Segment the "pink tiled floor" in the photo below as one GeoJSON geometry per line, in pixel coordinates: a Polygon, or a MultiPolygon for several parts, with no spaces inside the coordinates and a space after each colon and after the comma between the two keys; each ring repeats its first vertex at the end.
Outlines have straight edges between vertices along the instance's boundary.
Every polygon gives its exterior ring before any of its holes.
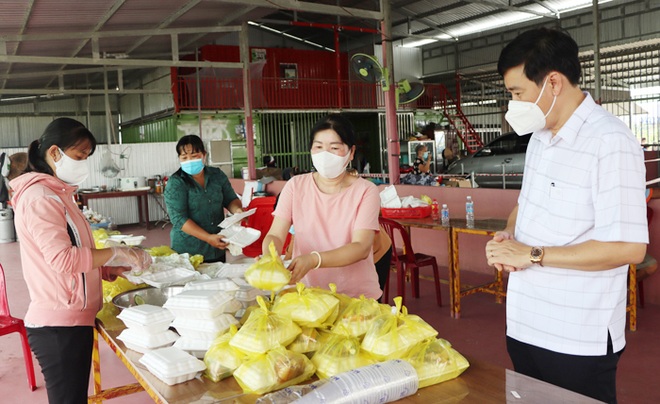
{"type": "MultiPolygon", "coordinates": [[[[449,317],[449,291],[446,284],[442,285],[443,307],[436,307],[433,285],[429,282],[421,281],[421,299],[408,298],[406,302],[409,312],[418,314],[438,330],[440,336],[450,341],[458,351],[469,357],[511,368],[511,364],[505,349],[504,331],[505,321],[505,306],[495,303],[493,296],[480,294],[470,296],[462,299],[462,319],[454,320],[449,317]]],[[[660,390],[656,387],[660,364],[660,306],[649,305],[638,311],[638,331],[627,333],[627,348],[621,360],[618,373],[618,390],[619,402],[625,404],[643,404],[660,402],[660,390]]],[[[47,403],[46,394],[42,376],[35,360],[38,389],[34,392],[30,392],[27,384],[18,334],[0,337],[0,403],[8,404],[47,403]]],[[[0,244],[0,262],[4,267],[8,285],[9,301],[13,316],[24,317],[29,299],[20,268],[19,243],[0,244]]],[[[100,340],[102,379],[104,388],[118,386],[135,382],[133,377],[104,342],[100,340]]],[[[144,246],[169,244],[169,226],[163,230],[159,227],[147,231],[143,228],[134,226],[120,229],[123,233],[142,234],[147,236],[144,246]]],[[[152,403],[145,392],[114,399],[110,403],[152,403]]],[[[462,274],[464,281],[477,280],[483,275],[466,273],[462,274]]],[[[391,293],[396,293],[396,286],[393,281],[391,293]]],[[[446,269],[441,269],[442,277],[446,277],[446,269]]]]}

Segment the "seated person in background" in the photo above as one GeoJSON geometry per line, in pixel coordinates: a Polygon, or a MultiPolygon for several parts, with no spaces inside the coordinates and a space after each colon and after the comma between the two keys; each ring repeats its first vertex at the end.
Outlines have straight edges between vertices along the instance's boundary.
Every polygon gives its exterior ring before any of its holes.
{"type": "Polygon", "coordinates": [[[278,180],[282,180],[282,169],[278,168],[277,167],[276,161],[274,157],[270,155],[263,156],[263,161],[264,167],[258,168],[256,171],[256,178],[259,179],[265,177],[272,177],[278,180]]]}
{"type": "Polygon", "coordinates": [[[338,292],[354,297],[364,296],[377,299],[382,295],[374,265],[372,250],[375,232],[379,229],[378,217],[380,200],[377,187],[369,181],[349,175],[345,169],[355,154],[356,136],[349,121],[341,115],[332,114],[318,121],[311,132],[310,151],[313,164],[317,171],[296,176],[286,183],[281,193],[274,215],[273,223],[262,244],[263,254],[268,254],[270,241],[274,242],[276,249],[281,252],[291,225],[295,222],[296,241],[293,247],[293,259],[289,267],[292,273],[291,284],[301,281],[308,286],[327,288],[329,283],[336,283],[338,292]]]}
{"type": "Polygon", "coordinates": [[[171,246],[177,253],[202,254],[205,262],[225,261],[225,250],[228,246],[223,237],[217,234],[221,230],[218,226],[224,219],[224,208],[234,214],[243,212],[242,206],[227,177],[219,168],[206,166],[204,162],[207,156],[202,139],[195,135],[188,135],[181,138],[175,147],[182,167],[170,176],[164,195],[169,216],[173,226],[170,234],[171,246]]]}
{"type": "Polygon", "coordinates": [[[430,170],[431,156],[427,148],[424,144],[419,144],[415,149],[417,157],[413,163],[413,169],[412,173],[416,175],[428,174],[430,170]]]}

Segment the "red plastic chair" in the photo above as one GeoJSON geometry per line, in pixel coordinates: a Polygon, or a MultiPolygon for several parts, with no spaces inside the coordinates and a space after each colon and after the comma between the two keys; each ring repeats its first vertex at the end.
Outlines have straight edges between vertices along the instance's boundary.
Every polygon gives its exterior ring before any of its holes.
{"type": "Polygon", "coordinates": [[[17,331],[21,336],[23,352],[29,387],[32,391],[36,390],[36,383],[31,351],[29,345],[25,326],[23,320],[11,316],[10,314],[6,290],[6,286],[4,272],[2,265],[0,263],[0,336],[6,335],[17,331]]]}
{"type": "MultiPolygon", "coordinates": [[[[412,296],[418,298],[419,296],[419,267],[432,266],[436,293],[437,305],[442,307],[438,265],[435,257],[421,253],[415,253],[412,247],[410,236],[406,229],[402,225],[395,221],[387,218],[379,217],[379,223],[387,232],[392,242],[392,265],[396,266],[397,270],[397,290],[402,299],[402,304],[405,304],[405,283],[406,273],[410,274],[412,286],[412,296]],[[403,252],[397,249],[396,242],[395,232],[399,232],[404,248],[403,252]]],[[[389,285],[389,275],[383,295],[383,302],[388,303],[389,285]]]]}
{"type": "MultiPolygon", "coordinates": [[[[243,225],[261,231],[261,235],[259,239],[252,244],[244,248],[243,249],[243,255],[250,257],[256,257],[262,254],[262,243],[272,224],[273,220],[273,215],[276,198],[275,196],[267,196],[253,199],[245,210],[256,208],[256,212],[245,220],[243,225]]],[[[291,236],[288,234],[283,250],[285,252],[289,243],[291,236]]]]}

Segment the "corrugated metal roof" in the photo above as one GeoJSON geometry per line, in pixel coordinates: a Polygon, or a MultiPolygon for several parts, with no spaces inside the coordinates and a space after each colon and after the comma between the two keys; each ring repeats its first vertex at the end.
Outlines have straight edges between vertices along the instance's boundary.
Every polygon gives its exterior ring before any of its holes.
{"type": "MultiPolygon", "coordinates": [[[[229,38],[235,44],[237,33],[209,32],[207,28],[228,25],[236,26],[251,19],[299,38],[309,40],[331,49],[335,46],[332,30],[290,25],[291,21],[330,24],[373,29],[380,26],[373,16],[379,12],[379,1],[367,0],[280,0],[276,2],[263,0],[29,0],[3,2],[0,14],[0,96],[48,88],[52,90],[71,89],[103,88],[102,63],[113,58],[153,60],[172,60],[170,35],[161,35],[165,30],[198,29],[193,33],[177,33],[179,55],[191,54],[199,46],[229,38]],[[91,38],[94,34],[102,35],[98,42],[98,55],[101,60],[90,62],[94,50],[91,38]],[[140,35],[106,37],[107,33],[142,29],[140,35]],[[43,63],[38,57],[64,58],[43,63]],[[2,40],[6,40],[6,54],[3,57],[2,40]],[[34,41],[36,35],[44,37],[34,41]]],[[[552,14],[552,10],[569,0],[391,0],[393,40],[407,40],[411,33],[418,39],[448,33],[454,39],[463,35],[464,30],[500,21],[514,10],[524,7],[538,14],[552,14]]],[[[346,48],[380,42],[380,35],[343,29],[340,33],[340,44],[346,48]]],[[[124,78],[137,74],[150,66],[125,67],[124,78]]],[[[116,74],[108,74],[111,89],[117,85],[116,74]]]]}

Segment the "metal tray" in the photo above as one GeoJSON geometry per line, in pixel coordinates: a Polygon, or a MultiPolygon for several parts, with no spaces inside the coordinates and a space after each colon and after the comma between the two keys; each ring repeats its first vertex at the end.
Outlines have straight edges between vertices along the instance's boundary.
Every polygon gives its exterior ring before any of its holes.
{"type": "Polygon", "coordinates": [[[171,297],[183,291],[184,286],[171,286],[162,288],[149,287],[127,291],[119,294],[112,299],[113,304],[118,308],[123,309],[141,304],[149,304],[162,307],[169,297],[171,297]],[[136,296],[138,300],[136,303],[136,296]]]}

